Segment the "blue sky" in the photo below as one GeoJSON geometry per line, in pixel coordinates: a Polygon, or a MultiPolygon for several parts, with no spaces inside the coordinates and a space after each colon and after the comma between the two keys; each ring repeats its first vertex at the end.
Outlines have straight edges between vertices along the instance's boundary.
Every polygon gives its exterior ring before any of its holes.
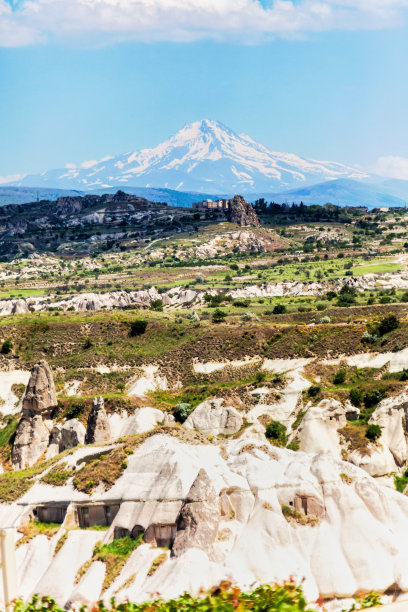
{"type": "Polygon", "coordinates": [[[408,36],[407,25],[408,1],[402,0],[312,0],[264,2],[262,6],[255,0],[156,0],[73,0],[65,5],[59,0],[32,0],[40,7],[34,20],[25,2],[0,2],[0,177],[29,172],[35,172],[158,144],[186,123],[206,117],[220,120],[241,134],[246,133],[272,150],[287,151],[319,159],[330,159],[377,170],[386,175],[408,179],[408,36]],[[158,3],[157,13],[147,12],[139,24],[141,6],[158,3]],[[76,12],[59,21],[63,7],[77,3],[76,12]],[[190,3],[189,14],[177,14],[177,6],[190,3]],[[105,2],[112,14],[99,13],[100,4],[105,2]],[[93,13],[81,12],[93,5],[93,13]]]}

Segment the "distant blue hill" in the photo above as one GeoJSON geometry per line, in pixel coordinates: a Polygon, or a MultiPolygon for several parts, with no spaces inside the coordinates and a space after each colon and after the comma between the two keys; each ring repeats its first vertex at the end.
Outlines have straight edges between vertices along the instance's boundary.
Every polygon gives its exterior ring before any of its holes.
{"type": "MultiPolygon", "coordinates": [[[[54,201],[63,196],[75,196],[89,194],[101,195],[105,193],[116,193],[120,188],[119,186],[86,192],[77,190],[13,186],[0,186],[0,205],[30,203],[39,200],[47,200],[54,201]]],[[[167,202],[170,206],[191,207],[192,203],[206,199],[214,199],[216,196],[203,193],[187,192],[165,189],[126,186],[122,188],[127,193],[143,197],[153,202],[167,202]]]]}
{"type": "MultiPolygon", "coordinates": [[[[406,190],[408,200],[408,181],[382,181],[376,184],[349,179],[336,179],[294,190],[275,192],[261,192],[245,194],[246,199],[251,202],[263,197],[268,201],[295,203],[314,204],[323,205],[327,203],[343,206],[366,206],[370,208],[381,207],[399,207],[404,206],[405,200],[403,196],[406,190]]],[[[45,199],[53,201],[63,196],[75,196],[89,194],[101,195],[105,193],[115,193],[120,187],[103,188],[91,191],[14,186],[0,186],[0,205],[13,204],[20,204],[45,199]]],[[[191,207],[194,202],[206,199],[217,199],[217,197],[231,198],[235,193],[217,195],[200,192],[186,192],[164,188],[131,187],[126,185],[122,187],[124,192],[143,197],[153,202],[166,202],[171,206],[191,207]]]]}
{"type": "Polygon", "coordinates": [[[0,186],[0,206],[11,204],[22,204],[39,200],[56,200],[60,197],[67,196],[73,196],[84,195],[80,191],[65,189],[44,188],[28,187],[0,186]]]}
{"type": "Polygon", "coordinates": [[[115,193],[120,189],[129,194],[135,195],[143,197],[152,202],[165,202],[169,205],[183,207],[192,207],[193,202],[198,202],[207,199],[216,199],[221,196],[210,195],[206,193],[192,192],[186,192],[163,188],[132,187],[127,185],[122,187],[116,187],[94,190],[86,192],[88,195],[91,194],[101,195],[105,193],[115,193]]]}
{"type": "Polygon", "coordinates": [[[342,206],[366,206],[370,208],[383,207],[399,207],[404,206],[404,199],[387,193],[385,183],[373,184],[347,179],[337,179],[293,190],[271,193],[259,193],[246,196],[252,202],[262,197],[269,201],[274,201],[278,203],[298,203],[323,205],[327,203],[342,206]]]}

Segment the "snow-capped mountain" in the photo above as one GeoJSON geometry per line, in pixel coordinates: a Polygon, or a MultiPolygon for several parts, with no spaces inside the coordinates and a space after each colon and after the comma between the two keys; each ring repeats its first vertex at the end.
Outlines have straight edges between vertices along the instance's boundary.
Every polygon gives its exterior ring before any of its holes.
{"type": "Polygon", "coordinates": [[[239,135],[220,122],[205,119],[187,125],[174,135],[154,148],[127,153],[113,157],[106,157],[102,160],[85,162],[78,167],[70,165],[63,169],[53,170],[37,175],[28,175],[13,184],[18,185],[87,190],[118,186],[160,187],[188,191],[199,191],[207,193],[248,193],[256,191],[278,191],[332,179],[345,178],[362,179],[367,177],[357,169],[334,162],[317,161],[300,157],[294,154],[273,152],[245,135],[239,135]]]}

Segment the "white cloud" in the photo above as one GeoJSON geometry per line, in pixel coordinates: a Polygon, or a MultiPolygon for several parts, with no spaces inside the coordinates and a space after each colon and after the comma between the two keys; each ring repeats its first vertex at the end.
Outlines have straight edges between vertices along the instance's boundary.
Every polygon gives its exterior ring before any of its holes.
{"type": "Polygon", "coordinates": [[[383,156],[378,159],[374,168],[373,167],[373,172],[381,176],[391,178],[406,180],[408,180],[408,158],[403,157],[399,156],[383,156]]]}
{"type": "Polygon", "coordinates": [[[238,40],[244,42],[256,42],[272,36],[296,36],[307,32],[337,29],[378,28],[399,26],[408,6],[408,0],[271,0],[266,8],[257,0],[23,0],[12,9],[7,0],[0,0],[0,45],[7,46],[25,45],[53,38],[89,44],[97,44],[134,39],[146,41],[162,40],[177,41],[188,41],[206,38],[221,40],[238,40]]]}
{"type": "Polygon", "coordinates": [[[0,184],[8,183],[17,181],[25,177],[27,175],[23,174],[11,174],[13,175],[1,176],[0,177],[0,184]]]}

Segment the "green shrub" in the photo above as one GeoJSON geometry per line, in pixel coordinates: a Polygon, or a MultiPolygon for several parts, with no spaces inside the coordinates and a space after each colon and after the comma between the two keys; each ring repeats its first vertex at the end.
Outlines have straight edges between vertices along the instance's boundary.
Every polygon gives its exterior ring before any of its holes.
{"type": "Polygon", "coordinates": [[[13,342],[9,339],[8,339],[3,342],[3,343],[0,350],[1,354],[9,354],[12,350],[13,346],[13,342]]]}
{"type": "Polygon", "coordinates": [[[376,424],[369,424],[367,428],[365,434],[365,435],[369,440],[374,442],[375,441],[381,437],[382,433],[380,426],[376,424]]]}
{"type": "Polygon", "coordinates": [[[371,334],[366,330],[363,335],[361,341],[362,342],[368,344],[374,344],[376,341],[377,343],[378,338],[376,334],[371,334]]]}
{"type": "Polygon", "coordinates": [[[283,424],[278,421],[271,421],[266,428],[265,435],[269,440],[273,441],[276,445],[283,446],[287,443],[287,438],[286,428],[283,424]]]}
{"type": "Polygon", "coordinates": [[[162,312],[163,310],[163,301],[160,299],[155,299],[157,300],[153,300],[150,305],[151,310],[159,312],[162,312]]]}
{"type": "Polygon", "coordinates": [[[175,418],[177,422],[182,423],[187,419],[192,410],[192,408],[191,404],[185,402],[181,402],[176,405],[176,406],[173,413],[175,418]]]}
{"type": "MultiPolygon", "coordinates": [[[[185,612],[234,612],[238,610],[244,612],[307,612],[308,608],[300,587],[291,582],[280,585],[267,585],[259,587],[248,593],[241,591],[238,587],[234,587],[228,582],[224,582],[210,592],[202,593],[199,599],[186,593],[178,598],[167,602],[161,599],[138,604],[126,601],[118,606],[112,598],[107,608],[102,602],[91,608],[94,610],[100,610],[104,612],[174,612],[178,610],[185,612]]],[[[27,603],[20,600],[15,603],[14,612],[37,612],[46,610],[50,612],[64,612],[51,597],[41,597],[34,595],[31,601],[27,603]]],[[[90,608],[85,605],[80,609],[84,612],[90,612],[90,608]]],[[[100,555],[104,556],[102,550],[100,555]]]]}
{"type": "Polygon", "coordinates": [[[266,372],[262,370],[260,370],[256,372],[255,377],[255,381],[258,383],[260,383],[266,380],[266,372]]]}
{"type": "Polygon", "coordinates": [[[403,493],[408,484],[408,470],[405,470],[405,471],[402,476],[396,476],[394,477],[395,487],[398,492],[403,493]]]}
{"type": "Polygon", "coordinates": [[[65,415],[66,419],[72,419],[76,418],[81,415],[86,406],[85,402],[81,401],[77,401],[72,403],[65,415]]]}
{"type": "Polygon", "coordinates": [[[320,319],[320,323],[323,324],[330,324],[331,322],[331,318],[329,316],[325,316],[320,319]]]}
{"type": "Polygon", "coordinates": [[[308,390],[308,394],[310,397],[314,397],[318,395],[320,393],[321,389],[322,388],[318,385],[312,385],[308,390]]]}
{"type": "Polygon", "coordinates": [[[395,314],[391,313],[381,318],[377,328],[379,335],[382,336],[394,330],[399,327],[399,320],[395,314]]]}
{"type": "Polygon", "coordinates": [[[353,287],[347,284],[344,284],[341,289],[339,293],[337,302],[338,306],[343,307],[348,307],[356,302],[357,290],[353,287]]]}
{"type": "Polygon", "coordinates": [[[286,313],[287,310],[285,305],[283,304],[276,304],[273,309],[273,314],[282,314],[286,313]]]}
{"type": "Polygon", "coordinates": [[[345,382],[347,373],[346,370],[342,369],[341,369],[337,371],[333,379],[333,383],[336,385],[342,384],[345,382]]]}
{"type": "Polygon", "coordinates": [[[364,397],[364,393],[361,389],[353,388],[352,388],[349,393],[349,397],[350,401],[353,405],[357,407],[360,406],[363,401],[364,397]]]}
{"type": "Polygon", "coordinates": [[[213,295],[206,293],[204,297],[205,302],[211,307],[216,307],[221,305],[225,300],[225,297],[222,293],[213,295]]]}
{"type": "Polygon", "coordinates": [[[227,316],[227,313],[218,308],[213,312],[212,319],[212,321],[215,323],[219,323],[224,321],[227,316]]]}
{"type": "Polygon", "coordinates": [[[378,389],[375,389],[366,393],[364,396],[364,404],[366,408],[370,408],[377,405],[384,397],[384,392],[378,389]]]}
{"type": "Polygon", "coordinates": [[[146,330],[148,323],[146,320],[141,319],[137,319],[137,320],[131,322],[130,327],[130,336],[135,337],[144,334],[146,330]]]}
{"type": "Polygon", "coordinates": [[[233,302],[233,306],[238,307],[245,307],[245,308],[249,307],[251,302],[249,298],[245,298],[245,299],[234,300],[233,302]]]}

